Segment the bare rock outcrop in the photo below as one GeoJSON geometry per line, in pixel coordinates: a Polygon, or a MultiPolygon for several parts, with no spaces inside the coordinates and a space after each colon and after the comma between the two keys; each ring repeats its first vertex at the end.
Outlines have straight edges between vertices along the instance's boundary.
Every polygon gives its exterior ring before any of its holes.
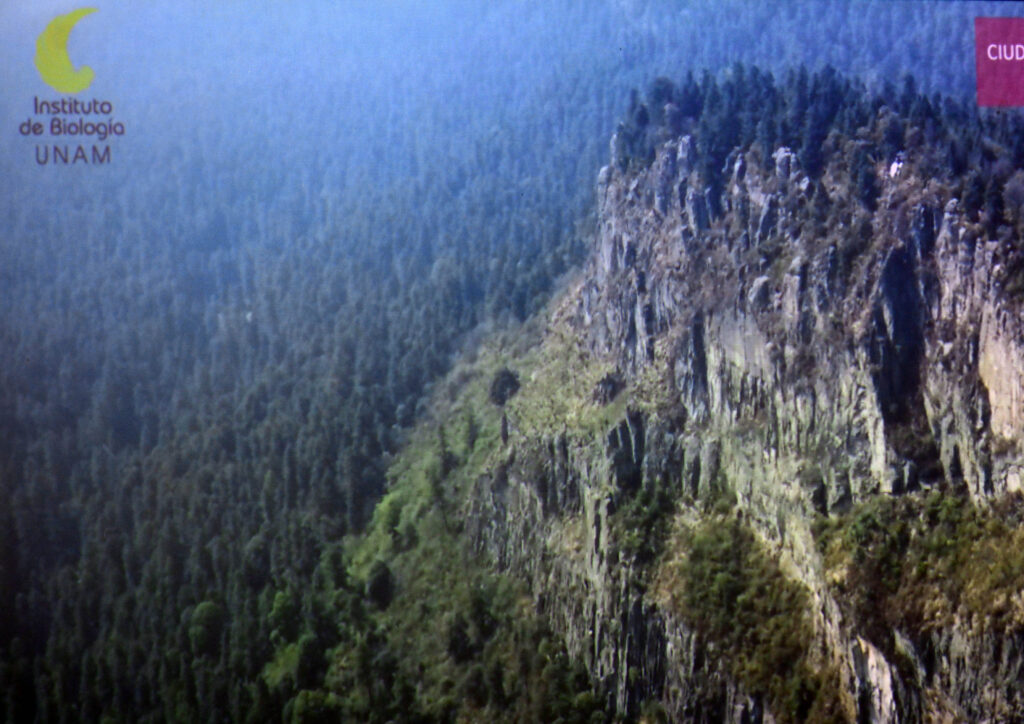
{"type": "Polygon", "coordinates": [[[834,668],[845,712],[856,721],[907,722],[931,719],[1008,721],[1024,717],[1019,678],[1024,648],[1020,635],[996,642],[968,621],[954,621],[913,640],[897,630],[886,633],[886,647],[866,638],[835,600],[812,529],[815,519],[844,512],[879,495],[899,495],[939,485],[961,486],[980,507],[1024,484],[1024,321],[1000,294],[995,248],[962,214],[957,199],[918,175],[908,160],[897,174],[882,174],[878,209],[868,209],[848,192],[849,179],[827,172],[814,184],[804,175],[794,152],[780,147],[767,166],[752,152],[733,156],[722,195],[714,200],[693,164],[694,142],[687,136],[659,145],[653,164],[643,169],[604,168],[598,182],[599,223],[594,255],[581,280],[560,303],[551,323],[577,339],[585,355],[615,372],[616,390],[592,404],[622,404],[622,413],[597,444],[581,435],[524,437],[512,443],[506,464],[479,480],[469,504],[469,531],[477,547],[493,556],[501,568],[529,581],[539,608],[554,622],[618,711],[636,713],[641,702],[656,699],[674,721],[774,722],[764,700],[745,691],[701,636],[648,591],[642,556],[628,552],[610,530],[617,509],[651,486],[668,484],[683,501],[706,501],[727,488],[740,514],[791,578],[807,588],[821,660],[834,668]],[[665,397],[657,414],[629,405],[630,395],[644,385],[665,397]]]}

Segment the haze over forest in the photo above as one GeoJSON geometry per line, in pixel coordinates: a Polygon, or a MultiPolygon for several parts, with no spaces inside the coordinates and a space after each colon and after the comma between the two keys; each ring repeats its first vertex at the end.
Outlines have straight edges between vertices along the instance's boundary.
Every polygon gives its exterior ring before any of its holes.
{"type": "MultiPolygon", "coordinates": [[[[973,17],[1024,15],[1017,3],[661,1],[399,2],[108,2],[77,24],[68,47],[72,60],[96,70],[95,83],[78,98],[109,101],[126,134],[108,139],[110,164],[37,165],[34,146],[95,141],[24,137],[17,127],[33,114],[33,101],[60,98],[40,81],[32,64],[35,38],[52,16],[72,9],[59,3],[7,3],[0,11],[0,59],[6,72],[0,107],[0,430],[0,701],[10,720],[98,719],[231,718],[278,708],[323,672],[274,690],[264,668],[284,644],[335,615],[333,607],[301,601],[294,632],[280,618],[289,601],[348,537],[362,532],[386,487],[386,470],[416,421],[428,415],[431,385],[487,334],[528,319],[584,257],[592,238],[595,181],[634,91],[663,76],[677,81],[754,65],[781,78],[830,66],[878,94],[910,87],[970,105],[974,91],[973,17]],[[218,607],[224,644],[207,642],[195,612],[207,601],[218,607]]],[[[319,657],[338,642],[333,633],[316,644],[319,657]]]]}

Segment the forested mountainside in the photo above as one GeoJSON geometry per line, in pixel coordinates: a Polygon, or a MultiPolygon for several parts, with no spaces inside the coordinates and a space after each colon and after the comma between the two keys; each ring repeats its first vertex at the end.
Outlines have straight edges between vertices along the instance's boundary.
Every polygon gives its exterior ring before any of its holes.
{"type": "MultiPolygon", "coordinates": [[[[595,244],[594,181],[630,89],[663,72],[676,79],[631,104],[615,145],[614,174],[637,173],[676,134],[692,135],[713,221],[722,223],[730,153],[760,143],[766,174],[770,147],[791,147],[811,179],[826,173],[829,135],[887,128],[883,140],[849,157],[863,198],[871,198],[879,164],[920,129],[939,178],[959,179],[993,237],[1014,225],[1016,150],[1007,116],[980,119],[961,102],[971,93],[971,20],[976,13],[1008,14],[1004,4],[789,3],[774,9],[741,2],[687,5],[651,3],[459,3],[380,18],[377,5],[287,7],[243,15],[212,7],[195,17],[158,8],[103,7],[116,33],[137,43],[128,65],[111,42],[93,49],[97,92],[112,99],[129,128],[109,168],[37,169],[26,144],[3,145],[0,257],[0,700],[7,721],[309,720],[342,714],[353,721],[631,717],[661,696],[657,677],[623,663],[594,667],[556,597],[534,600],[538,585],[511,553],[465,558],[466,534],[484,525],[456,484],[483,470],[549,479],[538,456],[533,472],[492,466],[504,436],[515,442],[521,423],[489,401],[491,378],[514,361],[524,401],[533,393],[516,350],[530,348],[552,288],[595,244]],[[881,100],[817,70],[826,62],[863,77],[881,100]],[[732,117],[737,73],[759,91],[732,117]],[[758,61],[765,70],[701,75],[737,61],[758,61]],[[457,360],[476,358],[463,372],[434,387],[457,360]],[[877,120],[883,105],[899,123],[877,120]]],[[[40,88],[13,77],[0,100],[4,128],[15,129],[40,88]]],[[[30,43],[13,38],[0,49],[7,68],[26,67],[30,43]]],[[[974,482],[988,459],[960,444],[956,460],[974,482]]],[[[613,367],[601,390],[634,383],[632,369],[613,367]]],[[[506,374],[493,396],[501,402],[513,387],[506,374]]],[[[650,521],[671,519],[671,495],[650,521]]],[[[751,542],[751,559],[775,571],[751,542]]],[[[928,451],[907,458],[927,470],[928,451]]],[[[555,502],[574,499],[551,482],[555,502]]],[[[37,11],[5,7],[5,17],[37,11]]],[[[857,243],[840,258],[859,259],[857,243]]]]}

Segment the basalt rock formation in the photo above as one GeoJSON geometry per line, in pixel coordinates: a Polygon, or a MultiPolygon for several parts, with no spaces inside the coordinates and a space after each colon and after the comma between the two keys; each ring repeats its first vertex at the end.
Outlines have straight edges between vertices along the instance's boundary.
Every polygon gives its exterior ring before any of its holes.
{"type": "Polygon", "coordinates": [[[698,129],[666,109],[680,133],[656,138],[642,162],[623,161],[621,136],[597,182],[598,226],[591,259],[576,280],[554,304],[532,361],[510,360],[523,386],[505,405],[504,444],[475,478],[462,512],[471,544],[499,570],[526,582],[535,602],[620,716],[667,715],[671,721],[1011,721],[1024,719],[1024,605],[1014,544],[1020,540],[1024,418],[1024,332],[1019,301],[1007,290],[1016,248],[962,197],[963,185],[935,175],[929,141],[911,134],[898,155],[864,154],[886,128],[888,109],[879,106],[860,133],[830,133],[821,170],[812,175],[790,147],[733,146],[717,179],[709,180],[698,129]]]}

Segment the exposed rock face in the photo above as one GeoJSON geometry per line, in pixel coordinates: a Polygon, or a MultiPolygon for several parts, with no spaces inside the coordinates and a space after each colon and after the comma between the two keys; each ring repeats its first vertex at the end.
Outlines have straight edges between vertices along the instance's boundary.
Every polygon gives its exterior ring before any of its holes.
{"type": "Polygon", "coordinates": [[[599,228],[594,260],[552,316],[552,323],[572,331],[592,358],[620,372],[629,387],[648,376],[660,381],[670,414],[651,415],[629,406],[599,446],[573,433],[551,436],[511,435],[506,464],[479,480],[469,504],[469,533],[504,569],[529,581],[537,601],[621,712],[635,712],[641,700],[657,699],[675,721],[773,722],[763,701],[744,692],[717,654],[649,592],[637,556],[626,556],[611,534],[609,520],[624,500],[653,485],[668,483],[686,500],[708,500],[727,486],[742,513],[787,572],[810,591],[822,659],[836,666],[847,716],[858,721],[1024,720],[1020,680],[1024,637],[995,640],[962,620],[940,628],[923,643],[892,632],[901,661],[893,661],[845,620],[827,585],[811,531],[814,516],[838,513],[877,494],[900,494],[947,481],[965,487],[978,504],[1023,486],[1019,443],[1024,431],[1024,321],[999,295],[995,249],[961,213],[958,202],[914,175],[910,162],[884,178],[878,211],[868,212],[830,175],[811,183],[788,148],[775,151],[770,173],[752,154],[735,157],[721,198],[712,199],[692,167],[693,142],[686,137],[660,146],[654,164],[639,173],[606,167],[599,176],[599,228]]]}

